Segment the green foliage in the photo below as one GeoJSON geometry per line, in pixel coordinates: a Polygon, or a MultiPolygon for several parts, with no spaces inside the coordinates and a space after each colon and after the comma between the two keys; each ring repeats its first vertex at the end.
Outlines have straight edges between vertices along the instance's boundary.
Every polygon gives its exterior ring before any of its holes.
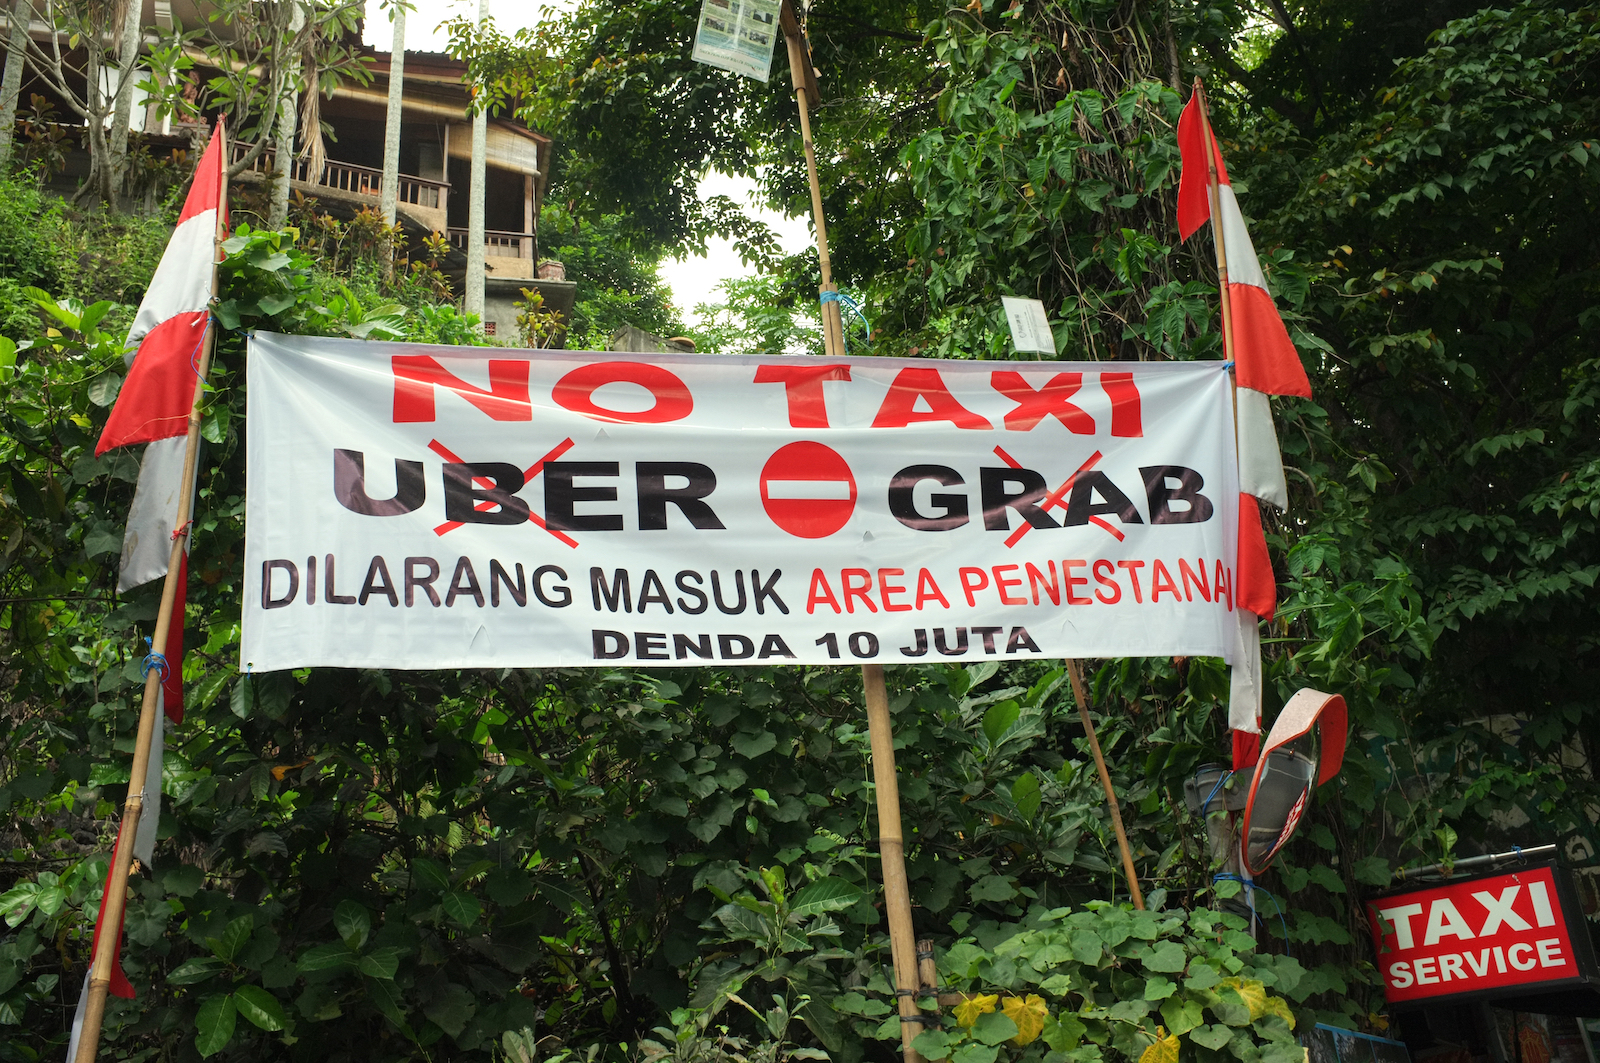
{"type": "Polygon", "coordinates": [[[724,301],[696,307],[702,324],[693,334],[698,350],[731,354],[823,353],[817,314],[810,310],[814,295],[805,285],[784,281],[771,273],[748,278],[726,280],[718,287],[724,301]]]}
{"type": "Polygon", "coordinates": [[[1286,1063],[1304,1058],[1293,1032],[1297,1021],[1288,1000],[1304,1000],[1304,971],[1295,959],[1259,953],[1241,918],[1200,908],[1191,912],[1137,911],[1096,901],[1079,910],[1035,908],[1018,924],[981,923],[950,947],[939,960],[944,982],[963,995],[953,1010],[954,1026],[922,1032],[913,1044],[927,1059],[963,1061],[1139,1059],[1166,1037],[1176,1037],[1186,1057],[1206,1062],[1247,1057],[1286,1063]]]}
{"type": "Polygon", "coordinates": [[[581,222],[562,207],[546,202],[541,215],[540,230],[543,235],[542,256],[564,263],[566,278],[578,284],[578,297],[564,344],[569,349],[608,350],[613,332],[627,323],[659,336],[676,336],[684,331],[679,311],[671,303],[671,292],[659,278],[658,268],[664,256],[661,252],[642,253],[629,239],[621,216],[607,215],[581,222]]]}

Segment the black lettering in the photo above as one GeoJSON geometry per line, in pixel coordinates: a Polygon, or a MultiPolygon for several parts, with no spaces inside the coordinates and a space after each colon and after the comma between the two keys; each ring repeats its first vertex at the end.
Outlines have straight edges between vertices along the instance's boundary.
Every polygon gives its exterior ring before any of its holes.
{"type": "Polygon", "coordinates": [[[476,576],[475,571],[468,557],[461,556],[456,566],[445,599],[446,608],[452,606],[459,595],[470,595],[481,609],[485,604],[485,598],[476,576]]]}
{"type": "Polygon", "coordinates": [[[399,599],[385,561],[382,556],[373,556],[357,601],[363,607],[374,594],[381,594],[387,597],[392,607],[399,607],[399,599]]]}
{"type": "Polygon", "coordinates": [[[594,611],[600,612],[602,595],[609,611],[616,612],[620,603],[623,612],[632,612],[629,579],[626,569],[615,569],[613,584],[607,585],[603,569],[592,566],[590,574],[592,595],[594,611]]]}
{"type": "Polygon", "coordinates": [[[262,609],[282,608],[292,604],[299,591],[299,575],[297,566],[290,560],[277,559],[263,562],[261,599],[262,609]],[[282,598],[273,598],[271,591],[272,580],[274,571],[284,571],[288,577],[288,590],[282,598]]]}
{"type": "Polygon", "coordinates": [[[926,629],[915,629],[915,648],[909,647],[902,647],[898,650],[903,656],[912,657],[920,657],[926,655],[929,647],[926,629]]]}
{"type": "Polygon", "coordinates": [[[854,657],[868,659],[876,657],[879,651],[880,645],[876,635],[870,632],[856,632],[849,636],[848,645],[854,657]]]}
{"type": "Polygon", "coordinates": [[[367,496],[364,479],[364,452],[336,448],[334,452],[335,495],[338,502],[345,508],[357,514],[384,517],[401,515],[416,511],[424,504],[426,491],[422,461],[395,459],[396,494],[389,500],[375,500],[367,496]]]}
{"type": "Polygon", "coordinates": [[[562,608],[570,605],[573,599],[572,590],[562,582],[547,590],[543,582],[545,576],[552,574],[564,582],[568,577],[564,569],[553,565],[544,565],[535,570],[532,577],[534,594],[542,604],[555,608],[562,608]],[[549,595],[553,592],[560,598],[553,598],[549,595]]]}
{"type": "Polygon", "coordinates": [[[774,588],[781,575],[781,569],[773,571],[769,580],[764,586],[761,581],[758,570],[751,569],[751,585],[755,608],[758,615],[764,615],[764,608],[763,603],[766,598],[771,598],[781,613],[786,615],[790,612],[783,601],[776,593],[774,588]]]}
{"type": "Polygon", "coordinates": [[[573,486],[576,477],[616,477],[619,472],[619,464],[615,462],[549,462],[544,465],[545,495],[545,520],[549,528],[570,531],[619,531],[624,527],[622,514],[574,514],[574,504],[581,502],[616,501],[618,489],[614,486],[594,487],[573,486]]]}
{"type": "Polygon", "coordinates": [[[1199,493],[1204,486],[1203,477],[1197,471],[1179,466],[1141,467],[1141,474],[1144,480],[1152,525],[1203,522],[1212,518],[1214,507],[1210,499],[1199,493]],[[1177,510],[1172,509],[1172,502],[1182,502],[1185,508],[1177,510]],[[1168,480],[1179,481],[1176,487],[1169,486],[1168,480]]]}
{"type": "Polygon", "coordinates": [[[634,632],[636,656],[640,660],[665,660],[669,659],[666,649],[666,633],[634,632]]]}
{"type": "Polygon", "coordinates": [[[1104,514],[1116,515],[1123,524],[1139,524],[1143,522],[1135,506],[1119,488],[1101,471],[1089,471],[1078,474],[1074,482],[1063,523],[1069,527],[1086,525],[1092,517],[1104,514]],[[1097,493],[1104,501],[1097,503],[1093,500],[1097,493]]]}
{"type": "Polygon", "coordinates": [[[995,636],[1004,629],[1000,627],[980,627],[976,626],[970,629],[973,634],[981,637],[985,653],[991,655],[996,654],[995,636]]]}
{"type": "Polygon", "coordinates": [[[888,505],[893,516],[906,526],[921,531],[946,531],[963,526],[969,522],[968,500],[966,494],[934,493],[929,498],[931,505],[941,507],[942,512],[932,516],[924,515],[916,509],[914,498],[915,488],[921,482],[931,480],[943,486],[964,485],[964,481],[956,470],[940,465],[915,465],[903,469],[894,475],[888,491],[888,505]]]}
{"type": "Polygon", "coordinates": [[[330,553],[324,556],[324,600],[330,604],[354,604],[357,600],[355,596],[337,594],[335,587],[335,555],[330,553]]]}
{"type": "Polygon", "coordinates": [[[497,462],[477,463],[446,463],[443,468],[446,519],[453,522],[495,525],[514,525],[527,522],[529,514],[528,505],[513,495],[524,486],[523,472],[514,465],[497,462]],[[493,486],[485,488],[478,485],[478,480],[490,480],[493,486]]]}
{"type": "Polygon", "coordinates": [[[592,633],[593,654],[595,660],[607,660],[623,658],[629,651],[629,642],[627,636],[620,632],[594,629],[592,633]]]}
{"type": "Polygon", "coordinates": [[[1035,528],[1049,530],[1060,526],[1036,505],[1048,493],[1042,474],[1030,469],[1014,469],[1007,467],[986,467],[980,469],[981,493],[985,527],[991,531],[1010,531],[1006,508],[1014,509],[1022,519],[1035,528]],[[1007,490],[1009,485],[1017,485],[1020,489],[1014,492],[1007,490]]]}
{"type": "Polygon", "coordinates": [[[441,606],[441,599],[432,585],[440,576],[440,567],[437,561],[430,557],[406,557],[404,564],[404,600],[407,607],[414,607],[415,588],[421,587],[434,607],[441,606]],[[415,573],[419,565],[427,572],[426,576],[420,576],[415,573]]]}
{"type": "Polygon", "coordinates": [[[1006,653],[1012,653],[1024,649],[1037,653],[1042,652],[1031,638],[1025,627],[1021,626],[1014,626],[1011,630],[1006,647],[1006,653]]]}
{"type": "Polygon", "coordinates": [[[796,655],[789,648],[780,635],[776,634],[767,634],[764,639],[758,655],[759,659],[765,659],[776,656],[780,656],[793,659],[796,655]]]}
{"type": "Polygon", "coordinates": [[[697,587],[691,587],[686,584],[690,576],[699,587],[703,587],[704,581],[702,576],[695,570],[684,570],[676,573],[675,584],[679,590],[697,600],[697,606],[690,606],[681,596],[678,600],[678,608],[689,615],[698,615],[706,612],[709,606],[709,600],[706,594],[697,587]]]}
{"type": "Polygon", "coordinates": [[[643,613],[647,604],[654,603],[661,605],[669,615],[674,611],[667,592],[658,575],[651,569],[646,571],[637,601],[637,612],[643,613]]]}
{"type": "Polygon", "coordinates": [[[316,576],[317,572],[316,559],[314,555],[308,557],[305,569],[306,581],[306,603],[313,606],[316,602],[316,576]]]}
{"type": "Polygon", "coordinates": [[[714,659],[714,653],[710,634],[699,635],[693,640],[682,634],[674,634],[674,654],[677,659],[684,659],[690,652],[700,659],[714,659]]]}
{"type": "Polygon", "coordinates": [[[723,634],[718,636],[718,643],[722,660],[734,660],[747,659],[755,655],[755,646],[753,641],[743,635],[735,634],[723,634]]]}
{"type": "Polygon", "coordinates": [[[725,614],[734,615],[740,614],[746,609],[747,599],[742,570],[735,570],[735,581],[738,594],[737,606],[732,608],[725,604],[722,598],[718,571],[712,570],[711,579],[714,599],[719,610],[725,614]]]}
{"type": "Polygon", "coordinates": [[[968,647],[968,636],[966,627],[957,627],[956,631],[957,643],[953,649],[947,648],[945,640],[945,632],[943,628],[934,629],[934,636],[935,648],[941,655],[956,656],[964,654],[968,647]]]}
{"type": "Polygon", "coordinates": [[[635,465],[639,524],[640,530],[667,530],[667,504],[675,504],[696,530],[723,530],[724,525],[703,499],[715,490],[716,476],[707,465],[691,462],[640,462],[635,465]],[[687,487],[667,488],[667,477],[679,477],[688,481],[687,487]]]}
{"type": "Polygon", "coordinates": [[[527,594],[524,569],[521,563],[515,563],[516,580],[513,584],[507,571],[497,559],[491,559],[490,576],[490,599],[492,607],[498,607],[500,603],[500,588],[503,583],[508,593],[519,607],[525,607],[527,602],[527,594]]]}

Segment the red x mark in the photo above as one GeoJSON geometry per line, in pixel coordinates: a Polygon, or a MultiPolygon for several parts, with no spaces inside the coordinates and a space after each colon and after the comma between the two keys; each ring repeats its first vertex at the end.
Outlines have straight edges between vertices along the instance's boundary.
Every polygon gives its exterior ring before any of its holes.
{"type": "MultiPolygon", "coordinates": [[[[556,460],[575,444],[571,438],[567,438],[523,472],[525,485],[540,473],[546,463],[556,460]]],[[[576,541],[558,529],[550,529],[539,515],[530,511],[529,520],[573,549],[579,545],[576,541]]],[[[438,441],[433,439],[428,447],[446,460],[458,464],[464,464],[463,460],[438,441]]],[[[462,522],[448,521],[434,528],[435,535],[442,536],[462,526],[462,522]]],[[[485,511],[493,508],[493,503],[480,502],[474,508],[479,511],[485,511]]],[[[475,478],[474,482],[480,486],[493,486],[487,478],[475,478]]]]}
{"type": "MultiPolygon", "coordinates": [[[[1077,477],[1097,465],[1103,455],[1097,450],[1058,488],[1044,499],[1039,505],[1040,511],[1047,511],[1052,508],[1060,508],[1065,514],[1070,504],[1062,501],[1075,484],[1077,477]]],[[[1126,536],[1098,515],[1089,517],[1089,522],[1098,526],[1122,542],[1126,536]]],[[[1012,533],[1004,543],[1011,549],[1033,526],[1025,522],[1012,533]]],[[[993,451],[1012,468],[1022,468],[1020,464],[1001,447],[996,446],[993,451]]]]}

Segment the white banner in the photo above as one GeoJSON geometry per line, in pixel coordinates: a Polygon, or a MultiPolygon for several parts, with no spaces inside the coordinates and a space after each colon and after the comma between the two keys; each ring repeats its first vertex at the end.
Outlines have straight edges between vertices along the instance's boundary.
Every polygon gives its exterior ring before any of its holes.
{"type": "Polygon", "coordinates": [[[831,663],[1234,654],[1233,586],[1238,489],[1229,377],[1221,363],[1039,363],[604,353],[426,346],[257,334],[249,345],[247,545],[242,664],[259,671],[312,665],[409,668],[831,663]]]}

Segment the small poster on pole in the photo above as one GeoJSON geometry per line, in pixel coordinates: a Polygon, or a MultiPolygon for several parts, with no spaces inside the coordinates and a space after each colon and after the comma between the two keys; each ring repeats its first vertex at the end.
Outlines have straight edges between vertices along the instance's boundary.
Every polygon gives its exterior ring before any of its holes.
{"type": "Polygon", "coordinates": [[[1053,334],[1044,305],[1040,300],[1008,297],[1001,297],[1015,349],[1020,353],[1036,353],[1054,356],[1057,352],[1053,334]]]}
{"type": "Polygon", "coordinates": [[[775,42],[778,36],[779,0],[703,0],[692,56],[694,60],[764,82],[768,80],[775,42]]]}

